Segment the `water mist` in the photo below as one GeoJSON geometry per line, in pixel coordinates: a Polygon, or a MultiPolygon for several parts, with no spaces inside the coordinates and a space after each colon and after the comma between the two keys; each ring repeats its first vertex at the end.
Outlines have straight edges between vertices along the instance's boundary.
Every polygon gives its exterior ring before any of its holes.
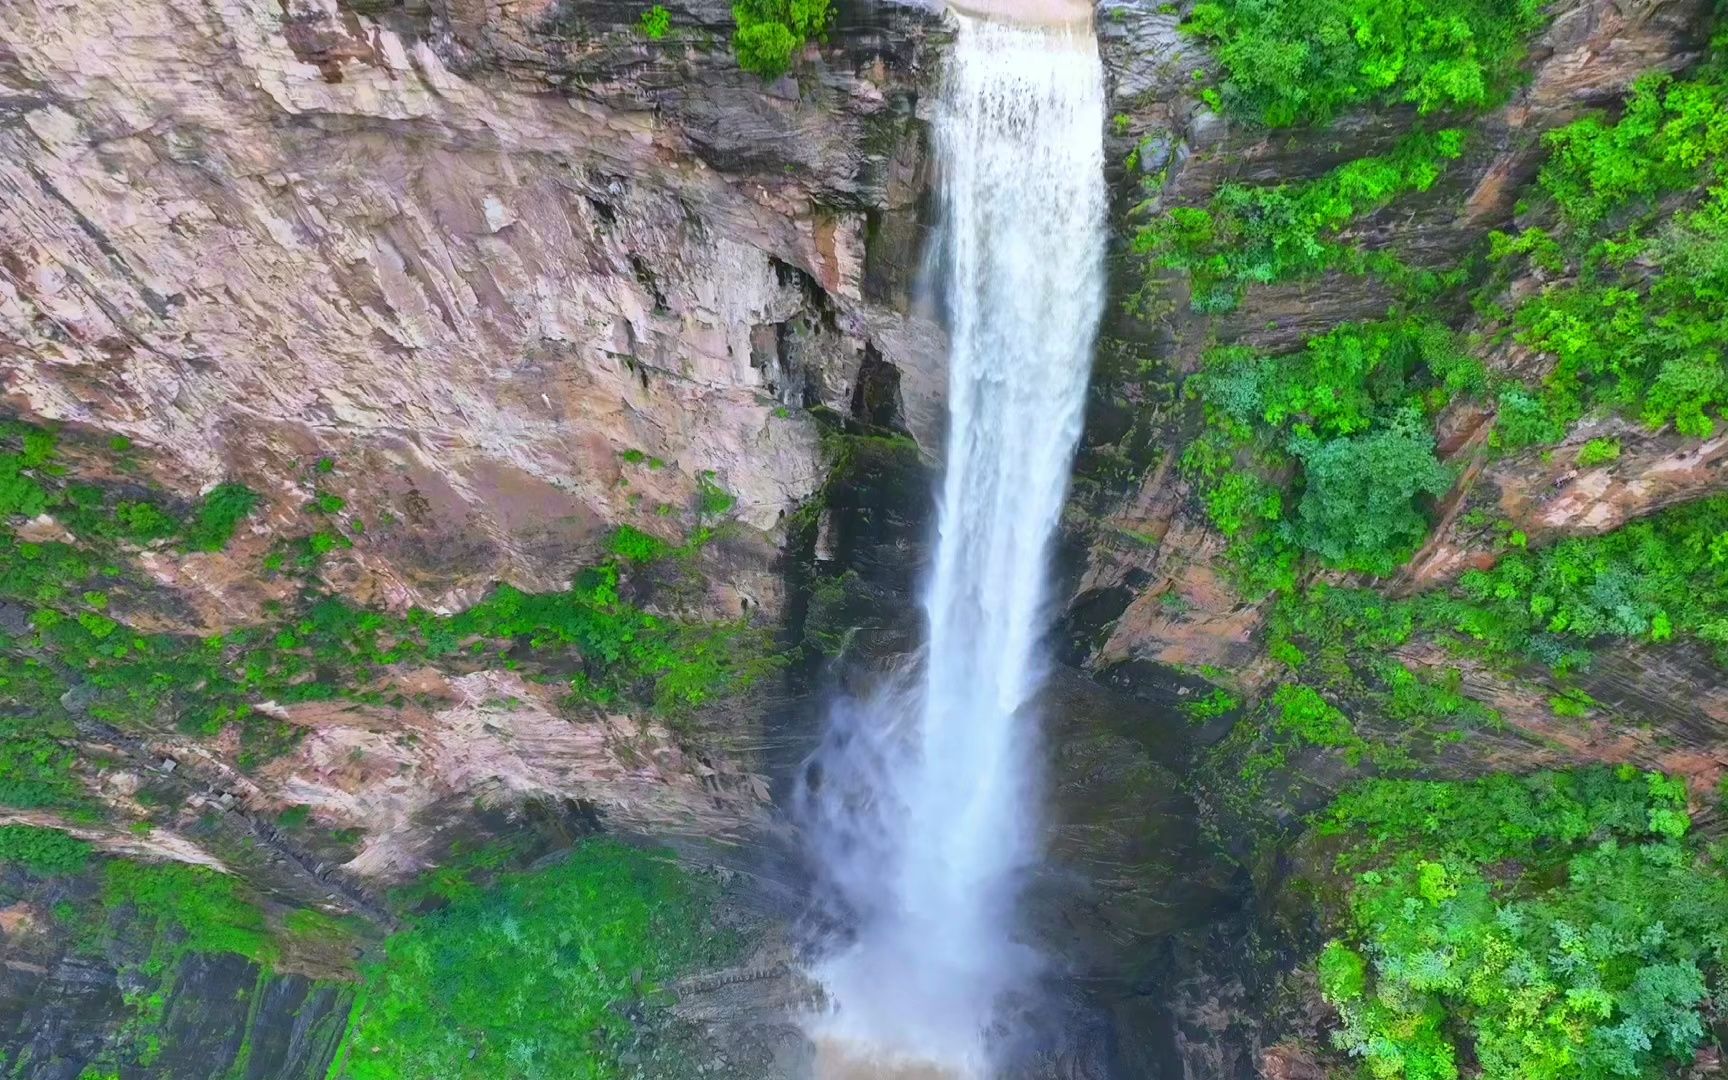
{"type": "MultiPolygon", "coordinates": [[[[819,1038],[851,1059],[940,1070],[916,1075],[986,1076],[1001,1004],[1036,972],[1036,956],[1014,936],[1018,882],[1038,854],[1037,720],[1029,706],[1041,678],[1048,550],[1059,518],[1081,423],[1090,356],[1104,295],[1102,257],[1106,198],[1102,175],[1103,75],[1087,10],[1066,22],[1020,22],[956,13],[958,28],[933,122],[942,201],[940,283],[951,336],[948,442],[933,566],[923,592],[929,644],[917,672],[869,700],[837,705],[821,757],[822,785],[806,793],[812,838],[822,869],[856,923],[856,938],[816,968],[833,1008],[817,1022],[819,1038]]],[[[831,1070],[844,1076],[884,1075],[852,1066],[831,1070]]]]}

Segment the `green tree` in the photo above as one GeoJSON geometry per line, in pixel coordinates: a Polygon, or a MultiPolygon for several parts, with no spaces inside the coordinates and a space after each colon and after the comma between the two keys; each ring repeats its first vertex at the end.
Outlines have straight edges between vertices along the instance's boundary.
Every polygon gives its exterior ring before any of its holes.
{"type": "Polygon", "coordinates": [[[1212,43],[1225,74],[1220,99],[1227,110],[1275,126],[1327,121],[1345,108],[1372,103],[1410,103],[1426,114],[1441,110],[1479,108],[1492,103],[1510,83],[1525,52],[1525,39],[1544,23],[1543,0],[1208,0],[1195,6],[1184,29],[1212,43]]]}
{"type": "Polygon", "coordinates": [[[830,0],[741,0],[732,7],[736,27],[733,44],[741,67],[768,80],[777,78],[789,71],[793,57],[812,37],[820,37],[825,31],[831,18],[830,0]]]}
{"type": "Polygon", "coordinates": [[[1438,496],[1449,490],[1453,474],[1434,457],[1434,440],[1418,412],[1405,411],[1386,426],[1364,435],[1322,441],[1310,435],[1298,435],[1291,443],[1291,452],[1303,463],[1306,486],[1297,510],[1294,532],[1297,541],[1337,567],[1388,575],[1406,558],[1428,533],[1428,520],[1416,501],[1422,496],[1438,496]]]}

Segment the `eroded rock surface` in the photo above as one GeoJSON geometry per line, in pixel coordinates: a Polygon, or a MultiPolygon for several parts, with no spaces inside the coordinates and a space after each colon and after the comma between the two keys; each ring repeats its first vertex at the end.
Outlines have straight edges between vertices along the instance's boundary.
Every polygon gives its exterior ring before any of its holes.
{"type": "Polygon", "coordinates": [[[666,533],[656,507],[688,505],[702,473],[736,496],[739,520],[768,534],[822,482],[815,426],[797,407],[825,402],[847,412],[866,353],[901,370],[908,415],[930,424],[932,335],[864,297],[867,222],[915,214],[923,142],[914,108],[924,25],[900,14],[817,58],[812,95],[736,72],[718,34],[726,11],[678,12],[705,22],[651,49],[630,28],[639,12],[597,4],[448,5],[430,13],[373,18],[331,1],[173,0],[64,5],[7,0],[0,30],[0,367],[10,405],[29,414],[117,432],[184,464],[194,485],[235,476],[281,499],[297,465],[330,455],[361,481],[351,497],[420,521],[421,535],[382,554],[408,599],[434,604],[494,578],[558,588],[601,532],[624,520],[666,533]],[[667,467],[632,467],[621,455],[634,451],[667,467]]]}

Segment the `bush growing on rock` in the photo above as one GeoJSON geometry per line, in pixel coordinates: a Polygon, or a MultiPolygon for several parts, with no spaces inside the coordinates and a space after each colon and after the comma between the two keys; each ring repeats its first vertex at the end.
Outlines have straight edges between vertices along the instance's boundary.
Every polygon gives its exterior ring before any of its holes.
{"type": "Polygon", "coordinates": [[[1225,76],[1220,99],[1228,110],[1274,126],[1327,121],[1346,108],[1375,102],[1414,104],[1420,112],[1479,108],[1492,103],[1509,85],[1524,54],[1526,38],[1544,23],[1542,0],[1208,0],[1193,7],[1186,30],[1213,43],[1225,76]]]}
{"type": "Polygon", "coordinates": [[[555,1077],[561,1080],[605,1080],[630,1074],[620,1060],[636,1032],[630,1015],[676,974],[694,965],[723,959],[731,943],[702,920],[710,892],[668,860],[607,841],[591,840],[554,865],[534,872],[504,873],[490,889],[462,889],[444,909],[425,916],[384,943],[382,957],[365,968],[363,990],[331,1076],[351,1080],[400,1080],[433,1076],[443,1080],[495,1080],[502,1077],[555,1077]]]}
{"type": "Polygon", "coordinates": [[[830,0],[741,0],[731,8],[737,28],[733,36],[733,43],[740,67],[767,80],[777,79],[790,70],[792,59],[808,40],[823,35],[830,20],[830,0]]]}
{"type": "Polygon", "coordinates": [[[1386,427],[1368,434],[1322,442],[1310,436],[1297,436],[1290,449],[1304,464],[1306,487],[1299,506],[1295,530],[1297,541],[1335,566],[1383,575],[1392,573],[1426,536],[1429,521],[1416,502],[1419,497],[1444,495],[1452,483],[1452,473],[1434,457],[1434,440],[1420,416],[1408,412],[1386,427]]]}
{"type": "Polygon", "coordinates": [[[670,12],[662,5],[657,4],[641,13],[638,25],[641,32],[648,39],[657,41],[665,37],[670,28],[671,20],[670,12]]]}
{"type": "Polygon", "coordinates": [[[1370,1077],[1412,1080],[1456,1080],[1462,1061],[1474,1061],[1483,1080],[1594,1080],[1655,1075],[1663,1064],[1687,1062],[1705,1034],[1700,1009],[1708,994],[1705,972],[1724,960],[1728,881],[1718,858],[1688,845],[1685,785],[1664,776],[1624,767],[1460,782],[1373,780],[1346,791],[1318,822],[1320,833],[1353,837],[1339,864],[1356,872],[1347,900],[1347,927],[1318,957],[1322,992],[1342,1014],[1335,1044],[1363,1061],[1370,1077]]]}
{"type": "Polygon", "coordinates": [[[16,862],[33,873],[44,876],[77,872],[85,866],[93,849],[89,843],[59,830],[23,824],[0,825],[0,862],[16,862]]]}

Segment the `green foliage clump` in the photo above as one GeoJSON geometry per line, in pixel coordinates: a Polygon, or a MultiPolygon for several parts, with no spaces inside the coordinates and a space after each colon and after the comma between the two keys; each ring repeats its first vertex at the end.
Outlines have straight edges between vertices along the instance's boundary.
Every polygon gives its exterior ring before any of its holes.
{"type": "Polygon", "coordinates": [[[740,0],[731,7],[736,27],[732,40],[740,67],[767,80],[779,78],[790,69],[793,56],[812,38],[820,38],[825,32],[831,19],[830,0],[740,0]]]}
{"type": "Polygon", "coordinates": [[[1565,222],[1576,228],[1591,228],[1631,206],[1649,209],[1661,195],[1699,185],[1700,178],[1721,179],[1724,159],[1728,159],[1728,87],[1711,76],[1683,82],[1658,72],[1640,79],[1634,86],[1618,119],[1611,122],[1601,115],[1588,116],[1549,133],[1544,140],[1550,154],[1540,173],[1541,190],[1555,202],[1565,222]]]}
{"type": "Polygon", "coordinates": [[[1557,359],[1543,386],[1545,411],[1568,423],[1594,406],[1630,414],[1655,429],[1671,422],[1683,434],[1706,438],[1716,430],[1714,416],[1728,406],[1728,370],[1723,361],[1722,342],[1728,339],[1728,188],[1716,188],[1704,205],[1675,217],[1653,236],[1627,245],[1609,261],[1586,266],[1577,281],[1551,287],[1519,307],[1514,319],[1520,341],[1557,359]]]}
{"type": "Polygon", "coordinates": [[[103,877],[102,902],[106,909],[125,909],[147,927],[155,948],[145,970],[156,975],[172,968],[174,960],[186,952],[238,954],[261,964],[271,964],[277,955],[277,946],[266,925],[262,910],[233,877],[206,868],[179,863],[146,863],[118,859],[107,862],[103,877]]]}
{"type": "Polygon", "coordinates": [[[707,519],[720,517],[732,509],[736,502],[736,498],[718,483],[712,471],[703,471],[698,476],[698,517],[707,519]]]}
{"type": "Polygon", "coordinates": [[[1350,747],[1360,741],[1346,715],[1328,703],[1311,687],[1287,683],[1274,693],[1272,701],[1276,714],[1275,724],[1278,730],[1295,738],[1298,743],[1326,747],[1350,747]]]}
{"type": "Polygon", "coordinates": [[[1455,1080],[1467,1059],[1486,1080],[1595,1080],[1656,1074],[1663,1063],[1687,1062],[1705,1033],[1699,1009],[1707,997],[1705,970],[1720,965],[1727,946],[1728,880],[1716,858],[1700,856],[1688,843],[1684,784],[1625,767],[1457,782],[1370,781],[1343,794],[1317,825],[1321,832],[1357,838],[1339,858],[1342,867],[1356,870],[1344,932],[1319,957],[1322,992],[1339,1010],[1344,1024],[1333,1038],[1376,1078],[1455,1080]]]}
{"type": "Polygon", "coordinates": [[[1541,0],[1206,0],[1194,7],[1184,28],[1212,43],[1226,75],[1220,91],[1224,109],[1273,126],[1327,121],[1346,108],[1372,103],[1413,103],[1421,113],[1478,108],[1492,104],[1509,85],[1525,52],[1525,40],[1545,23],[1541,0]]]}
{"type": "Polygon", "coordinates": [[[121,535],[136,543],[145,544],[170,537],[179,532],[179,522],[148,502],[121,502],[116,506],[114,514],[121,535]]]}
{"type": "Polygon", "coordinates": [[[1532,226],[1516,237],[1499,238],[1491,255],[1503,259],[1524,255],[1559,280],[1519,306],[1511,322],[1520,342],[1556,358],[1541,387],[1503,400],[1497,439],[1508,447],[1551,441],[1577,418],[1594,409],[1612,410],[1641,420],[1654,429],[1670,423],[1682,434],[1708,438],[1728,401],[1728,372],[1721,343],[1728,338],[1728,129],[1728,82],[1718,59],[1689,82],[1658,74],[1639,81],[1617,122],[1588,116],[1548,135],[1549,157],[1540,175],[1540,192],[1564,228],[1557,239],[1532,226]],[[1663,197],[1702,188],[1702,199],[1684,199],[1678,213],[1663,197]]]}
{"type": "Polygon", "coordinates": [[[601,1080],[627,1075],[621,1059],[632,1043],[631,1004],[653,995],[676,975],[696,965],[724,960],[732,943],[710,929],[705,916],[711,893],[669,860],[596,839],[583,844],[562,861],[534,872],[502,874],[489,890],[467,890],[385,942],[381,957],[363,969],[364,984],[331,1077],[346,1080],[404,1080],[429,1076],[447,1080],[493,1080],[503,1076],[601,1080]]]}
{"type": "MultiPolygon", "coordinates": [[[[54,432],[15,421],[0,421],[0,517],[32,517],[45,512],[52,513],[80,538],[102,546],[124,541],[143,546],[178,536],[188,550],[217,551],[225,545],[240,522],[257,504],[257,495],[236,482],[220,484],[205,496],[190,522],[185,522],[157,502],[139,498],[113,499],[111,493],[92,484],[63,482],[66,466],[56,461],[60,441],[54,432]]],[[[108,440],[111,453],[122,453],[132,445],[125,439],[108,440]]]]}
{"type": "MultiPolygon", "coordinates": [[[[0,716],[0,806],[27,809],[47,808],[80,809],[89,804],[87,793],[75,774],[77,756],[63,740],[73,734],[70,724],[57,717],[48,718],[0,716]]],[[[27,685],[35,693],[64,689],[52,674],[38,665],[33,668],[10,659],[0,662],[0,700],[10,699],[16,687],[27,685]]]]}
{"type": "Polygon", "coordinates": [[[1508,553],[1493,569],[1467,571],[1458,584],[1468,607],[1431,603],[1430,619],[1458,616],[1451,624],[1462,633],[1494,640],[1512,638],[1539,649],[1544,641],[1586,643],[1598,637],[1640,638],[1660,642],[1679,635],[1728,646],[1728,495],[1683,505],[1600,536],[1568,538],[1544,550],[1508,553]]]}
{"type": "Polygon", "coordinates": [[[671,550],[670,545],[660,538],[628,525],[620,525],[608,536],[606,548],[609,553],[628,562],[651,562],[664,556],[671,550]]]}
{"type": "Polygon", "coordinates": [[[1354,160],[1315,180],[1261,187],[1229,183],[1220,188],[1206,208],[1176,207],[1162,213],[1137,232],[1132,247],[1155,268],[1183,270],[1190,276],[1194,310],[1214,312],[1233,310],[1247,285],[1306,279],[1331,270],[1385,273],[1395,277],[1408,276],[1394,256],[1384,253],[1365,253],[1333,239],[1354,221],[1405,194],[1430,189],[1448,163],[1463,154],[1464,132],[1449,129],[1411,134],[1387,155],[1354,160]]]}
{"type": "Polygon", "coordinates": [[[1424,633],[1458,652],[1497,661],[1535,660],[1563,673],[1589,663],[1588,645],[1614,638],[1656,642],[1687,638],[1716,646],[1719,660],[1728,664],[1728,495],[1680,505],[1606,534],[1568,538],[1546,548],[1508,551],[1492,569],[1467,571],[1453,588],[1392,600],[1370,591],[1319,584],[1279,598],[1271,622],[1274,649],[1291,650],[1305,662],[1339,667],[1351,651],[1388,651],[1424,633]]]}
{"type": "Polygon", "coordinates": [[[49,494],[41,482],[54,456],[57,441],[53,433],[11,421],[0,422],[0,517],[8,518],[17,517],[32,518],[43,513],[49,504],[49,494]]]}
{"type": "Polygon", "coordinates": [[[185,533],[185,545],[189,550],[210,552],[223,550],[232,538],[239,525],[258,506],[259,496],[242,484],[228,482],[216,486],[204,496],[185,533]]]}
{"type": "Polygon", "coordinates": [[[1198,723],[1214,719],[1227,714],[1241,707],[1241,699],[1226,689],[1215,686],[1208,694],[1196,700],[1183,703],[1180,708],[1190,719],[1198,723]]]}
{"type": "Polygon", "coordinates": [[[1395,314],[1382,322],[1344,324],[1312,339],[1298,353],[1271,357],[1240,346],[1209,350],[1202,371],[1189,380],[1187,392],[1204,400],[1208,431],[1185,450],[1182,470],[1197,486],[1210,519],[1232,542],[1227,561],[1245,592],[1291,588],[1297,557],[1310,551],[1334,567],[1389,573],[1425,537],[1429,523],[1419,500],[1448,490],[1451,474],[1436,460],[1424,417],[1459,394],[1483,392],[1489,380],[1480,363],[1463,351],[1456,334],[1429,319],[1395,314]],[[1287,487],[1298,495],[1294,514],[1285,505],[1287,487]]]}
{"type": "Polygon", "coordinates": [[[1277,522],[1283,517],[1283,499],[1281,491],[1254,473],[1243,471],[1232,471],[1216,477],[1202,495],[1208,517],[1224,536],[1232,538],[1242,534],[1261,522],[1277,522]]]}
{"type": "Polygon", "coordinates": [[[638,28],[645,38],[656,41],[661,40],[668,33],[671,23],[671,13],[662,5],[658,4],[641,12],[638,22],[638,28]]]}
{"type": "Polygon", "coordinates": [[[1434,440],[1419,414],[1407,413],[1374,432],[1327,441],[1297,437],[1290,451],[1304,464],[1305,486],[1293,528],[1294,538],[1304,547],[1318,553],[1332,565],[1382,575],[1391,573],[1414,551],[1429,530],[1428,518],[1416,502],[1420,497],[1443,495],[1451,486],[1453,474],[1434,457],[1434,440]]]}
{"type": "Polygon", "coordinates": [[[1201,397],[1215,423],[1224,421],[1229,430],[1245,433],[1261,428],[1285,431],[1298,424],[1317,435],[1329,438],[1365,432],[1379,416],[1422,400],[1441,405],[1452,393],[1480,388],[1484,380],[1480,362],[1466,356],[1454,333],[1429,319],[1400,317],[1369,323],[1345,323],[1308,340],[1297,354],[1272,357],[1241,346],[1217,348],[1207,354],[1203,371],[1190,380],[1189,391],[1201,397]],[[1434,389],[1419,392],[1415,381],[1426,374],[1434,389]]]}
{"type": "Polygon", "coordinates": [[[42,876],[78,873],[85,867],[93,850],[92,845],[61,830],[22,824],[0,825],[0,862],[18,863],[33,873],[42,876]]]}
{"type": "Polygon", "coordinates": [[[1621,445],[1617,439],[1602,437],[1591,439],[1580,448],[1575,462],[1581,467],[1589,468],[1608,464],[1618,460],[1621,454],[1621,445]]]}

